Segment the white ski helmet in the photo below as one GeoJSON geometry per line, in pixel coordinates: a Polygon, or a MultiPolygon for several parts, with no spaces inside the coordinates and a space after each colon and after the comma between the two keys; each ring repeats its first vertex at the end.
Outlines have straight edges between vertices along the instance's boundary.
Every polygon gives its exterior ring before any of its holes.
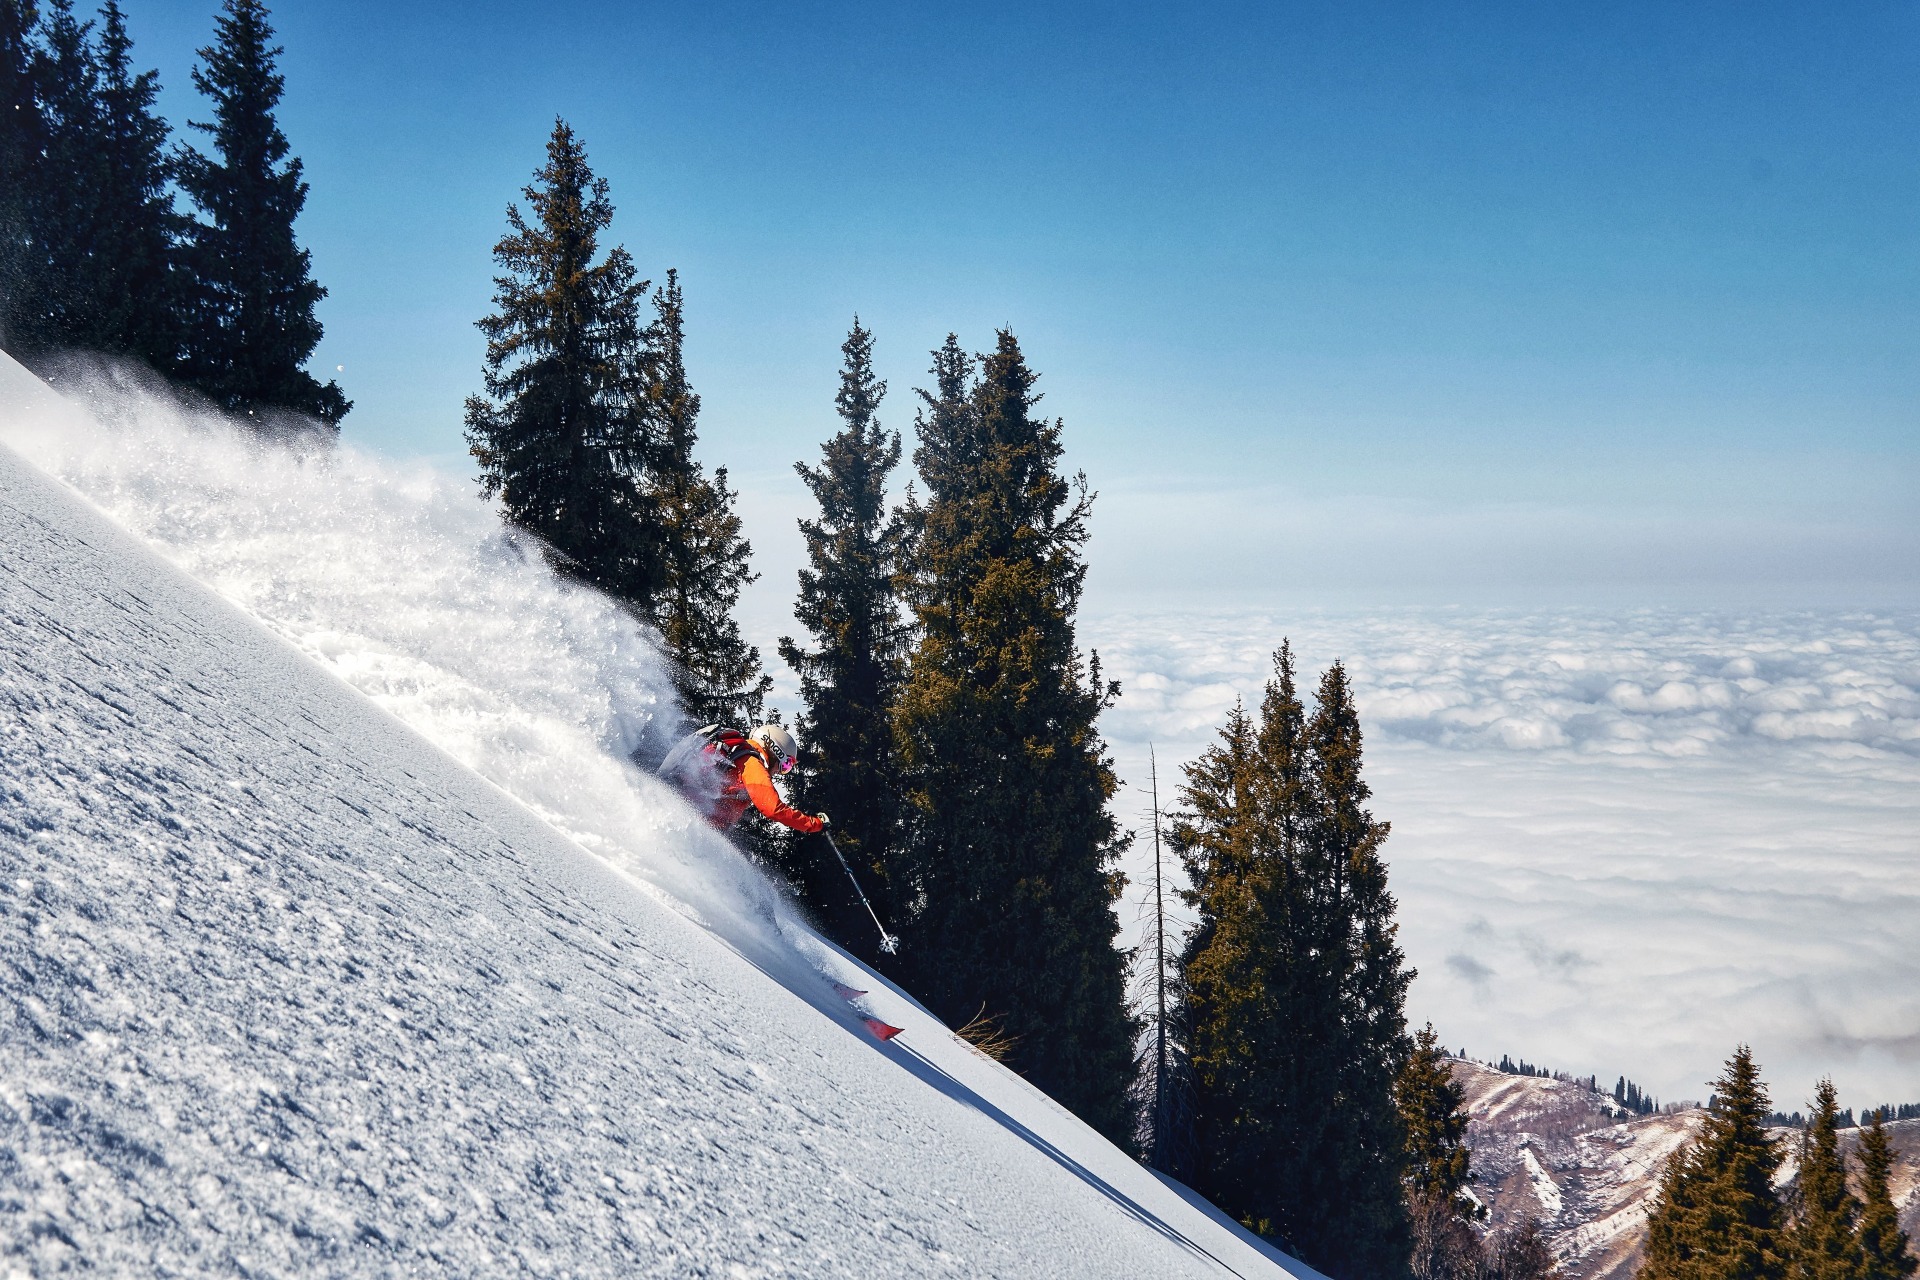
{"type": "Polygon", "coordinates": [[[797,756],[797,745],[791,734],[782,726],[775,724],[763,724],[753,729],[748,738],[766,752],[774,766],[783,772],[793,769],[797,756]]]}

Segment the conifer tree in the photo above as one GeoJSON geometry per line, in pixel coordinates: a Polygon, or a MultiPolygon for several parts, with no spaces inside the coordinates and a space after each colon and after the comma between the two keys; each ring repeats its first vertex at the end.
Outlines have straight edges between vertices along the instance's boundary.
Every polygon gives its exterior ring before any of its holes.
{"type": "Polygon", "coordinates": [[[1786,1274],[1787,1252],[1783,1207],[1772,1182],[1783,1157],[1764,1129],[1772,1106],[1748,1047],[1739,1046],[1717,1081],[1702,1134],[1668,1161],[1650,1214],[1646,1252],[1637,1280],[1778,1280],[1786,1274]]]}
{"type": "Polygon", "coordinates": [[[31,320],[20,333],[23,350],[33,353],[73,349],[132,356],[163,372],[173,371],[180,340],[173,267],[181,224],[167,190],[166,123],[152,113],[158,90],[156,73],[133,73],[130,38],[116,0],[105,5],[98,37],[73,15],[71,0],[54,0],[43,24],[37,73],[46,180],[34,184],[31,222],[40,288],[31,320]]]}
{"type": "MultiPolygon", "coordinates": [[[[964,503],[977,485],[986,450],[970,395],[973,360],[960,346],[957,335],[949,332],[942,346],[933,352],[934,390],[916,389],[922,404],[916,415],[915,428],[919,443],[913,458],[918,474],[927,488],[929,504],[946,504],[948,519],[964,503]]],[[[926,525],[928,517],[926,509],[913,507],[909,509],[913,529],[926,525]]]]}
{"type": "Polygon", "coordinates": [[[1408,1189],[1414,1199],[1436,1199],[1460,1217],[1484,1217],[1484,1210],[1464,1194],[1471,1180],[1471,1153],[1465,1142],[1469,1118],[1464,1109],[1465,1091],[1456,1081],[1430,1022],[1415,1036],[1411,1052],[1395,1086],[1395,1100],[1405,1137],[1408,1189]]]}
{"type": "Polygon", "coordinates": [[[1381,850],[1390,830],[1364,807],[1372,793],[1362,776],[1362,731],[1344,666],[1336,661],[1324,674],[1315,694],[1316,711],[1305,732],[1315,820],[1310,835],[1316,866],[1339,908],[1317,941],[1319,957],[1344,956],[1344,972],[1340,975],[1343,1047],[1337,1066],[1338,1108],[1347,1127],[1339,1172],[1356,1232],[1329,1255],[1330,1265],[1358,1275],[1398,1275],[1407,1255],[1407,1230],[1398,1166],[1405,1145],[1392,1100],[1393,1086],[1409,1052],[1404,1009],[1406,991],[1414,975],[1397,943],[1396,902],[1390,892],[1381,850]]]}
{"type": "Polygon", "coordinates": [[[1808,1124],[1802,1132],[1794,1222],[1790,1235],[1790,1277],[1794,1280],[1858,1280],[1864,1263],[1858,1233],[1859,1202],[1849,1192],[1845,1158],[1839,1146],[1836,1092],[1830,1079],[1822,1079],[1817,1086],[1808,1124]]]}
{"type": "Polygon", "coordinates": [[[1388,829],[1366,812],[1359,727],[1342,669],[1336,665],[1322,681],[1311,721],[1297,695],[1291,649],[1283,643],[1257,719],[1236,706],[1215,745],[1187,769],[1186,811],[1176,829],[1198,919],[1183,961],[1190,1001],[1202,1164],[1198,1186],[1236,1216],[1340,1280],[1403,1275],[1412,1245],[1401,1185],[1406,1143],[1392,1089],[1409,1052],[1402,1004],[1411,973],[1402,967],[1380,848],[1388,829]]]}
{"type": "Polygon", "coordinates": [[[673,666],[673,681],[683,711],[693,724],[724,723],[746,728],[761,719],[772,681],[761,668],[759,651],[743,639],[734,612],[742,589],[758,578],[749,568],[752,545],[743,537],[725,467],[717,469],[710,480],[694,456],[700,400],[690,386],[684,363],[684,301],[676,272],[669,270],[665,286],[655,292],[656,317],[651,332],[655,366],[648,407],[656,440],[649,466],[649,499],[660,520],[663,541],[662,582],[653,604],[653,616],[673,666]]]}
{"type": "Polygon", "coordinates": [[[1109,1137],[1127,1141],[1133,1026],[1125,1005],[1124,959],[1114,947],[1122,838],[1107,805],[1117,786],[1095,721],[1117,692],[1077,650],[1074,634],[1091,497],[1057,472],[1063,426],[1035,416],[1034,377],[1013,334],[1004,329],[963,404],[961,394],[967,363],[952,338],[935,359],[936,391],[925,397],[933,416],[915,458],[927,487],[906,594],[921,629],[893,720],[908,804],[893,897],[909,907],[900,925],[904,961],[916,993],[949,1023],[960,1026],[984,1012],[1013,1043],[1004,1061],[1109,1137]]]}
{"type": "Polygon", "coordinates": [[[1860,1141],[1861,1203],[1859,1242],[1862,1257],[1861,1280],[1908,1280],[1920,1266],[1920,1261],[1909,1250],[1909,1238],[1900,1226],[1898,1212],[1891,1198],[1889,1180],[1893,1159],[1891,1144],[1878,1112],[1860,1141]]]}
{"type": "Polygon", "coordinates": [[[1141,1032],[1135,1066],[1136,1143],[1141,1159],[1150,1167],[1185,1182],[1192,1179],[1195,1159],[1193,1083],[1186,993],[1179,963],[1179,935],[1169,916],[1169,895],[1163,872],[1162,816],[1157,785],[1157,760],[1150,747],[1150,791],[1152,799],[1153,877],[1150,891],[1148,933],[1135,954],[1136,983],[1133,1007],[1141,1032]]]}
{"type": "Polygon", "coordinates": [[[192,124],[212,137],[212,157],[186,149],[178,156],[178,178],[202,215],[189,228],[189,261],[196,288],[188,304],[187,375],[196,388],[225,409],[267,419],[279,412],[305,414],[335,428],[351,406],[335,382],[319,383],[303,367],[324,333],[314,310],[327,291],[312,279],[310,254],[295,241],[294,225],[308,194],[301,161],[294,157],[274,115],[285,87],[267,10],[261,0],[225,0],[214,44],[199,51],[204,65],[193,70],[194,85],[213,102],[214,120],[192,124]]]}
{"type": "Polygon", "coordinates": [[[598,238],[614,214],[606,182],[593,174],[583,145],[564,120],[556,120],[544,165],[524,192],[532,221],[515,205],[507,210],[509,232],[497,243],[496,312],[477,322],[487,340],[484,396],[466,402],[467,436],[487,497],[499,497],[506,518],[544,540],[565,570],[640,608],[650,608],[661,582],[661,546],[654,506],[644,487],[650,448],[647,396],[651,367],[640,317],[646,289],[623,246],[599,254],[598,238]]]}
{"type": "MultiPolygon", "coordinates": [[[[783,637],[780,655],[799,675],[804,708],[798,726],[807,751],[795,785],[797,806],[830,814],[839,846],[883,905],[899,810],[889,715],[904,671],[907,635],[895,586],[904,544],[903,519],[887,509],[886,486],[902,450],[898,433],[884,431],[875,414],[887,387],[872,371],[873,336],[856,320],[842,349],[844,362],[835,405],[844,427],[824,445],[820,466],[795,465],[821,508],[818,519],[800,521],[810,563],[801,572],[796,617],[815,639],[810,651],[783,637]]],[[[881,959],[870,922],[836,863],[813,850],[796,850],[786,869],[830,936],[871,962],[881,959]]]]}
{"type": "Polygon", "coordinates": [[[23,340],[30,340],[34,304],[40,290],[29,197],[37,185],[43,142],[39,104],[34,85],[36,60],[32,37],[40,19],[34,0],[0,0],[0,347],[16,352],[24,351],[23,340]]]}
{"type": "Polygon", "coordinates": [[[91,24],[76,19],[70,0],[51,0],[40,27],[41,47],[34,51],[34,73],[42,151],[40,176],[29,191],[29,227],[39,287],[29,318],[24,316],[17,339],[28,354],[96,344],[99,326],[93,300],[98,290],[96,250],[100,236],[94,198],[101,186],[99,103],[99,73],[91,43],[91,24]]]}
{"type": "Polygon", "coordinates": [[[108,0],[103,7],[97,58],[100,96],[98,119],[100,186],[96,196],[97,222],[101,229],[100,270],[94,296],[99,329],[95,349],[134,357],[160,373],[173,373],[181,354],[182,332],[177,264],[184,221],[177,213],[168,187],[167,124],[154,110],[160,87],[156,71],[132,71],[132,42],[117,0],[108,0]]]}

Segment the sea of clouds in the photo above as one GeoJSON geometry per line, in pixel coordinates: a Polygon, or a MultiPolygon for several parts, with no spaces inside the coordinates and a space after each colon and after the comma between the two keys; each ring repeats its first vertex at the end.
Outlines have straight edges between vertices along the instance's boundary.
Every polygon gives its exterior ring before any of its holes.
{"type": "MultiPolygon", "coordinates": [[[[1801,1106],[1819,1075],[1831,1073],[1849,1104],[1920,1098],[1920,613],[1911,612],[1394,609],[1332,613],[1110,613],[1088,616],[1081,629],[1125,694],[1102,723],[1127,786],[1119,807],[1144,834],[1150,745],[1159,762],[1162,804],[1176,805],[1180,766],[1206,748],[1236,697],[1256,702],[1280,638],[1291,637],[1308,690],[1326,663],[1343,660],[1354,680],[1366,735],[1375,814],[1394,826],[1387,848],[1408,958],[1419,970],[1409,1012],[1478,1058],[1508,1053],[1577,1074],[1628,1075],[1665,1098],[1698,1098],[1733,1045],[1751,1042],[1782,1105],[1801,1106]]],[[[1151,840],[1138,841],[1129,859],[1135,903],[1151,872],[1151,840]]]]}

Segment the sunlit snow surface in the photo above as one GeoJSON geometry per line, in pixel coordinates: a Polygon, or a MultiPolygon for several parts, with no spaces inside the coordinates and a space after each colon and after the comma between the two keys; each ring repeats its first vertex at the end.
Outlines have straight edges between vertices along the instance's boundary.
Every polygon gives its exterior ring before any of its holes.
{"type": "Polygon", "coordinates": [[[1273,1275],[1275,1256],[1112,1148],[1017,1078],[978,1056],[907,999],[816,940],[751,866],[623,759],[657,705],[658,676],[637,627],[521,556],[461,487],[337,453],[324,460],[255,452],[124,389],[99,405],[134,411],[115,431],[61,409],[0,357],[0,441],[70,481],[148,546],[0,447],[0,1131],[0,1274],[738,1276],[1273,1275]],[[885,1045],[866,1033],[858,1009],[907,1028],[885,1045]],[[854,1007],[832,990],[835,977],[871,991],[854,1007]],[[225,598],[156,559],[152,547],[225,598]]]}
{"type": "Polygon", "coordinates": [[[1699,1096],[1733,1045],[1750,1041],[1781,1102],[1798,1107],[1828,1071],[1850,1105],[1920,1098],[1920,612],[1740,613],[1405,610],[1377,613],[1100,616],[1082,627],[1126,692],[1104,723],[1128,780],[1146,779],[1146,743],[1157,743],[1165,796],[1239,695],[1256,701],[1280,637],[1291,636],[1308,687],[1329,660],[1344,658],[1358,688],[1377,815],[1394,824],[1387,848],[1407,952],[1421,973],[1410,1000],[1416,1019],[1432,1019],[1447,1044],[1497,1059],[1502,1052],[1578,1074],[1629,1075],[1664,1098],[1699,1096]]]}

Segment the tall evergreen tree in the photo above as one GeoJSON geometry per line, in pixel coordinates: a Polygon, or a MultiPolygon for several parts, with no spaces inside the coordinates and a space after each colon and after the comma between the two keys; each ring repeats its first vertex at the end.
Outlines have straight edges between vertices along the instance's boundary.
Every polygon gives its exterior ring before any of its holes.
{"type": "Polygon", "coordinates": [[[1783,1206],[1772,1182],[1783,1157],[1764,1129],[1772,1106],[1748,1047],[1738,1047],[1717,1082],[1702,1134],[1668,1161],[1650,1214],[1645,1257],[1637,1280],[1780,1280],[1786,1274],[1787,1256],[1783,1206]]]}
{"type": "Polygon", "coordinates": [[[1157,760],[1150,747],[1150,792],[1152,800],[1153,873],[1147,934],[1135,954],[1134,1012],[1141,1029],[1135,1064],[1136,1143],[1142,1160],[1150,1167],[1184,1182],[1192,1179],[1195,1159],[1193,1087],[1187,997],[1179,962],[1179,932],[1169,917],[1170,895],[1164,877],[1162,815],[1157,786],[1157,760]]]}
{"type": "Polygon", "coordinates": [[[1864,1263],[1858,1232],[1859,1203],[1850,1193],[1845,1159],[1839,1145],[1837,1096],[1830,1078],[1818,1083],[1808,1124],[1802,1132],[1794,1220],[1790,1236],[1790,1265],[1787,1271],[1792,1280],[1859,1280],[1864,1263]]]}
{"type": "Polygon", "coordinates": [[[1893,1159],[1892,1148],[1878,1113],[1860,1141],[1861,1201],[1859,1240],[1862,1256],[1861,1280],[1908,1280],[1920,1266],[1920,1261],[1910,1251],[1908,1235],[1901,1229],[1897,1210],[1891,1198],[1889,1180],[1893,1159]]]}
{"type": "Polygon", "coordinates": [[[646,289],[623,246],[599,254],[598,236],[612,221],[607,182],[592,174],[583,145],[564,120],[556,120],[544,165],[524,192],[532,221],[515,205],[507,210],[509,230],[493,251],[504,273],[496,278],[495,312],[477,323],[487,338],[485,396],[466,402],[467,437],[487,496],[498,497],[508,519],[546,541],[569,572],[644,610],[651,606],[662,577],[660,540],[653,502],[644,489],[650,447],[647,398],[651,366],[640,316],[646,289]]]}
{"type": "Polygon", "coordinates": [[[34,303],[40,291],[29,198],[37,184],[43,144],[40,110],[34,83],[36,63],[33,36],[40,17],[34,0],[0,0],[0,346],[15,353],[24,350],[23,340],[30,342],[34,303]]]}
{"type": "Polygon", "coordinates": [[[1471,1153],[1465,1142],[1469,1119],[1464,1107],[1465,1089],[1455,1081],[1444,1050],[1430,1022],[1415,1036],[1411,1052],[1395,1086],[1395,1099],[1405,1137],[1407,1181],[1411,1197],[1436,1199],[1461,1217],[1478,1218],[1485,1212],[1465,1193],[1471,1179],[1471,1153]]]}
{"type": "Polygon", "coordinates": [[[1345,666],[1336,662],[1324,673],[1315,695],[1316,710],[1305,734],[1315,820],[1311,828],[1314,862],[1338,907],[1318,942],[1319,955],[1344,957],[1340,977],[1343,1050],[1338,1061],[1339,1108],[1348,1127],[1340,1167],[1359,1238],[1341,1241],[1331,1264],[1359,1275],[1397,1275],[1407,1255],[1407,1231],[1397,1166],[1405,1143],[1391,1102],[1394,1084],[1410,1052],[1403,1004],[1414,975],[1397,943],[1396,910],[1381,849],[1391,830],[1364,807],[1372,792],[1363,778],[1363,736],[1345,666]]]}
{"type": "Polygon", "coordinates": [[[102,9],[97,59],[100,95],[98,119],[100,184],[96,200],[103,266],[96,284],[97,349],[133,357],[162,373],[174,372],[181,353],[180,281],[176,266],[185,222],[175,211],[166,156],[168,125],[154,110],[160,87],[156,71],[133,71],[132,42],[117,0],[108,0],[102,9]]]}
{"type": "Polygon", "coordinates": [[[95,199],[102,185],[99,70],[91,43],[91,24],[76,19],[71,0],[51,0],[40,27],[41,47],[34,51],[34,77],[39,104],[42,153],[40,176],[29,191],[29,224],[39,288],[28,320],[24,316],[17,339],[27,353],[96,345],[100,328],[94,302],[101,265],[96,255],[101,235],[95,199]]]}
{"type": "Polygon", "coordinates": [[[917,993],[945,1020],[959,1026],[983,1011],[1013,1043],[1004,1060],[1112,1139],[1128,1139],[1133,1024],[1126,1010],[1124,960],[1115,947],[1121,835],[1107,805],[1117,786],[1095,721],[1117,692],[1076,649],[1074,630],[1091,498],[1058,472],[1063,425],[1036,417],[1035,379],[1012,333],[1002,330],[963,406],[959,398],[967,364],[952,339],[935,360],[936,392],[926,397],[936,420],[915,456],[929,496],[919,516],[906,594],[921,629],[893,720],[908,801],[901,854],[895,863],[895,900],[908,907],[900,927],[904,963],[917,993]]]}
{"type": "MultiPolygon", "coordinates": [[[[903,519],[887,509],[886,486],[902,450],[898,433],[885,432],[875,415],[887,387],[872,371],[873,336],[856,319],[842,350],[844,362],[835,403],[843,428],[825,443],[820,466],[795,465],[820,507],[819,519],[800,521],[810,563],[801,571],[796,617],[815,639],[810,651],[783,637],[780,655],[799,675],[804,708],[798,727],[808,750],[796,781],[796,805],[830,814],[838,843],[885,905],[891,901],[885,890],[898,819],[897,782],[889,716],[904,670],[907,634],[895,585],[904,546],[903,519]]],[[[787,867],[802,895],[832,937],[872,962],[880,959],[871,923],[834,860],[820,858],[818,850],[796,850],[787,867]]]]}
{"type": "Polygon", "coordinates": [[[1280,1238],[1303,1259],[1341,1280],[1400,1276],[1407,1270],[1411,1237],[1401,1189],[1405,1139],[1394,1099],[1394,1080],[1409,1055],[1402,1008],[1410,973],[1402,965],[1380,849],[1388,830],[1366,811],[1359,726],[1342,668],[1334,666],[1322,681],[1311,721],[1297,695],[1291,649],[1283,643],[1257,719],[1236,706],[1215,745],[1187,769],[1186,811],[1176,828],[1197,920],[1183,961],[1190,1001],[1202,1164],[1198,1186],[1255,1229],[1280,1238]]]}
{"type": "Polygon", "coordinates": [[[184,149],[178,158],[178,179],[201,212],[190,228],[189,261],[197,288],[187,310],[191,318],[186,373],[196,388],[226,409],[265,418],[280,412],[303,413],[334,427],[351,407],[335,381],[320,384],[303,367],[324,333],[314,310],[327,291],[312,279],[310,253],[297,244],[293,227],[308,194],[301,161],[294,157],[274,115],[285,87],[267,10],[261,0],[225,0],[214,44],[199,51],[205,65],[193,71],[194,84],[214,105],[214,121],[192,125],[212,136],[213,157],[184,149]]]}
{"type": "Polygon", "coordinates": [[[759,651],[744,640],[734,615],[741,590],[759,576],[750,570],[751,544],[741,536],[742,525],[724,467],[708,478],[694,456],[700,400],[688,380],[684,360],[684,301],[676,272],[669,270],[666,285],[655,292],[656,317],[652,330],[655,365],[649,407],[656,439],[650,466],[650,500],[657,512],[664,540],[661,587],[652,612],[673,665],[673,680],[683,711],[695,725],[717,722],[749,727],[764,716],[764,701],[773,683],[762,669],[759,651]]]}
{"type": "Polygon", "coordinates": [[[43,45],[36,66],[46,180],[34,183],[31,220],[39,288],[31,320],[20,329],[21,347],[30,354],[68,349],[130,355],[165,373],[174,370],[180,339],[173,266],[181,225],[167,188],[166,123],[152,113],[158,90],[156,73],[134,73],[124,16],[113,0],[104,7],[99,35],[73,15],[71,0],[54,0],[42,25],[43,45]]]}
{"type": "MultiPolygon", "coordinates": [[[[919,443],[914,456],[915,469],[928,491],[928,503],[945,505],[945,518],[951,520],[977,486],[984,459],[985,445],[970,394],[974,360],[961,348],[957,335],[949,332],[942,346],[933,352],[933,390],[915,389],[922,406],[916,413],[915,430],[919,443]]],[[[926,509],[910,507],[911,528],[918,529],[928,522],[926,509]]]]}

